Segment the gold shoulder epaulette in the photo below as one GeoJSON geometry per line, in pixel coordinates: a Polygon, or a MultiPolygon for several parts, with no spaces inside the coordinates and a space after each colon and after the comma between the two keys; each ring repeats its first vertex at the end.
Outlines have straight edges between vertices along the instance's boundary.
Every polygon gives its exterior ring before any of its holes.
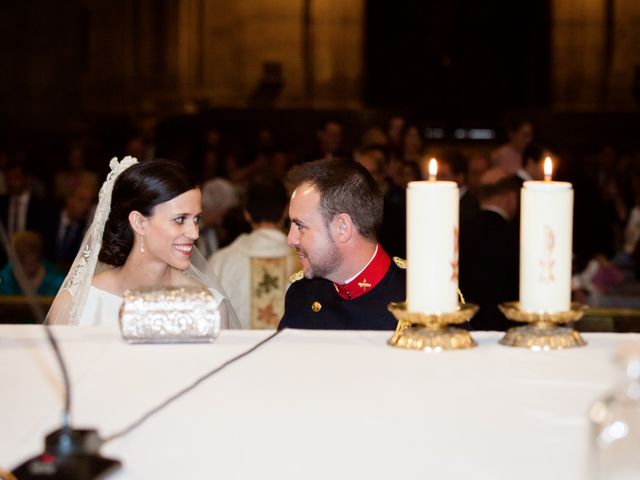
{"type": "Polygon", "coordinates": [[[301,270],[289,276],[289,283],[291,283],[291,284],[297,281],[302,279],[304,277],[304,273],[303,270],[301,270]]]}
{"type": "Polygon", "coordinates": [[[402,269],[406,269],[407,267],[407,263],[406,259],[403,259],[399,257],[394,256],[393,259],[394,263],[400,268],[402,269]]]}

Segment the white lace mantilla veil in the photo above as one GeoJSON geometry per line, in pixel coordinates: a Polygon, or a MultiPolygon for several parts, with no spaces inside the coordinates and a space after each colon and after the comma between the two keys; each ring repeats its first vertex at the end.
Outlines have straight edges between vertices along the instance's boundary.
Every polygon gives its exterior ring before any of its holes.
{"type": "MultiPolygon", "coordinates": [[[[104,228],[110,212],[113,187],[118,176],[125,170],[138,162],[134,157],[126,156],[119,163],[117,158],[112,158],[109,165],[111,170],[101,188],[99,194],[99,200],[95,211],[93,220],[86,232],[77,255],[60,289],[53,302],[46,319],[46,323],[77,325],[81,317],[94,274],[114,267],[97,260],[102,244],[104,228]]],[[[194,246],[191,257],[191,264],[185,275],[194,279],[202,285],[215,290],[223,297],[228,317],[228,323],[223,321],[223,327],[232,328],[241,328],[241,325],[220,282],[208,265],[205,258],[194,246]]]]}

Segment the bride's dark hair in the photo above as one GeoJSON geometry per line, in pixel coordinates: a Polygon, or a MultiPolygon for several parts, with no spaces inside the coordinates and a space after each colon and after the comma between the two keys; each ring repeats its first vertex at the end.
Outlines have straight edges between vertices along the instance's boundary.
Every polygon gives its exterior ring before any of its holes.
{"type": "Polygon", "coordinates": [[[134,165],[125,170],[116,180],[113,188],[110,212],[104,230],[101,248],[98,259],[109,265],[120,266],[124,264],[133,246],[133,233],[128,218],[130,212],[135,210],[146,216],[150,216],[155,206],[168,201],[190,190],[198,187],[197,182],[190,177],[182,165],[176,162],[168,160],[148,160],[134,165]]]}

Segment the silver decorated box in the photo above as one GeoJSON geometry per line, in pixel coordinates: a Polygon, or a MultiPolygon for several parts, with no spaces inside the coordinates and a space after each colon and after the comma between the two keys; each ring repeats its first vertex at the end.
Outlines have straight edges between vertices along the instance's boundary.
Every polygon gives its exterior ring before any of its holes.
{"type": "Polygon", "coordinates": [[[131,343],[181,343],[212,342],[218,335],[221,323],[221,316],[218,304],[208,288],[186,286],[182,287],[150,288],[126,291],[123,298],[123,303],[120,309],[119,320],[122,335],[124,339],[131,343]]]}

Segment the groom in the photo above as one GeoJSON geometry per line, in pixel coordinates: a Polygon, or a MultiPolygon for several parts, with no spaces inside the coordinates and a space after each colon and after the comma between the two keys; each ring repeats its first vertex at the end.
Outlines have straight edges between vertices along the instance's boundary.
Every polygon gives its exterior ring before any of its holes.
{"type": "Polygon", "coordinates": [[[392,260],[377,241],[377,232],[382,222],[383,196],[373,177],[363,166],[350,160],[330,159],[305,163],[292,170],[290,177],[295,188],[290,201],[289,214],[291,221],[288,242],[297,252],[304,270],[294,275],[285,300],[285,312],[278,328],[389,330],[396,328],[397,321],[387,309],[388,303],[405,300],[405,278],[404,261],[396,258],[392,260]]]}

